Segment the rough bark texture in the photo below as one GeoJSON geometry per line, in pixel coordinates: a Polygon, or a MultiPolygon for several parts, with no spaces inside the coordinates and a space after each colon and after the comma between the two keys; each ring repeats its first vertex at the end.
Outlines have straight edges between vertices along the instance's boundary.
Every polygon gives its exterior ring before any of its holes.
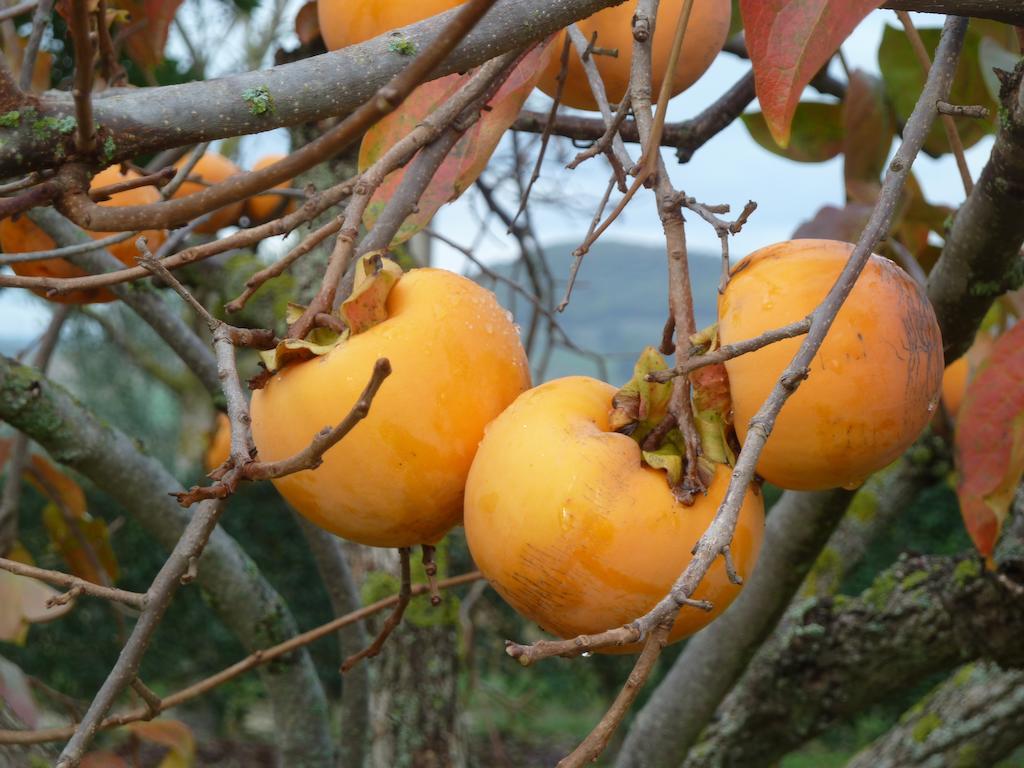
{"type": "Polygon", "coordinates": [[[950,766],[994,766],[1024,742],[1024,671],[1004,670],[994,663],[980,662],[963,667],[933,691],[928,697],[905,714],[898,725],[854,757],[845,768],[946,768],[950,766]]]}
{"type": "MultiPolygon", "coordinates": [[[[369,768],[461,768],[466,765],[463,737],[458,718],[458,670],[457,641],[458,603],[453,594],[443,594],[443,604],[434,608],[425,596],[413,598],[401,624],[387,640],[380,656],[362,663],[369,665],[372,684],[371,709],[371,748],[369,768]]],[[[353,568],[362,584],[364,603],[398,591],[398,558],[395,551],[352,546],[353,568]]],[[[423,572],[416,551],[413,555],[413,581],[423,581],[423,572]]],[[[439,576],[445,568],[444,552],[439,549],[439,576]]],[[[376,631],[384,617],[377,616],[370,631],[376,631]]]]}
{"type": "MultiPolygon", "coordinates": [[[[57,461],[80,472],[125,508],[168,552],[174,548],[191,515],[167,494],[184,489],[159,463],[144,454],[130,438],[94,418],[64,390],[33,370],[0,356],[0,417],[38,442],[57,461]]],[[[275,644],[295,634],[295,623],[282,597],[262,578],[256,565],[229,535],[219,528],[215,530],[198,565],[197,581],[211,607],[249,651],[275,644]]],[[[324,693],[307,652],[303,650],[260,670],[274,713],[281,751],[288,766],[326,768],[333,760],[324,693]]]]}
{"type": "Polygon", "coordinates": [[[786,492],[768,516],[764,541],[755,571],[736,600],[721,617],[691,639],[669,672],[638,715],[623,744],[616,764],[617,768],[646,768],[677,766],[766,637],[770,633],[844,513],[853,493],[841,489],[814,493],[786,492]]]}
{"type": "Polygon", "coordinates": [[[1024,10],[1018,0],[890,0],[881,7],[897,10],[917,11],[944,15],[948,14],[991,19],[1019,25],[1024,23],[1024,10]]]}
{"type": "Polygon", "coordinates": [[[858,566],[873,542],[909,507],[920,492],[937,479],[934,467],[937,458],[947,453],[938,439],[927,434],[897,462],[873,476],[855,495],[844,518],[820,553],[800,592],[800,596],[828,596],[837,593],[844,578],[858,566]]]}
{"type": "MultiPolygon", "coordinates": [[[[295,518],[306,539],[329,597],[335,617],[339,617],[358,610],[362,604],[340,539],[311,523],[296,513],[295,518]]],[[[362,768],[366,758],[370,721],[370,683],[367,665],[361,664],[344,675],[342,681],[339,768],[362,768]]],[[[368,645],[369,639],[362,621],[341,629],[338,634],[340,653],[339,662],[368,645]]]]}
{"type": "Polygon", "coordinates": [[[1020,252],[1024,237],[1024,61],[1002,88],[999,128],[991,156],[974,189],[957,213],[940,258],[930,274],[928,282],[928,295],[939,318],[947,364],[961,356],[974,340],[975,331],[994,300],[1007,291],[1018,287],[1024,279],[1024,264],[1020,252]]]}
{"type": "Polygon", "coordinates": [[[826,598],[806,601],[800,614],[762,664],[749,668],[742,687],[735,689],[719,709],[718,716],[684,764],[685,768],[769,765],[800,744],[847,717],[926,676],[952,669],[959,664],[986,657],[1010,668],[1024,664],[1024,645],[1019,641],[1024,628],[1024,595],[1003,586],[993,575],[985,572],[975,554],[959,557],[906,557],[886,571],[858,599],[826,598]]]}

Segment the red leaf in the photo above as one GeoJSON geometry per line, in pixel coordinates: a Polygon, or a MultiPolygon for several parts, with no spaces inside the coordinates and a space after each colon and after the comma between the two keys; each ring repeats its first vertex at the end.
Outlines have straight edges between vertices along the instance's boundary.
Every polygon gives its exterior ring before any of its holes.
{"type": "MultiPolygon", "coordinates": [[[[408,217],[392,241],[392,247],[402,243],[426,225],[441,206],[457,198],[482,172],[505,132],[517,117],[523,104],[543,72],[551,52],[551,42],[536,47],[523,58],[488,104],[488,108],[455,145],[441,164],[420,199],[417,211],[408,217]]],[[[365,170],[399,140],[405,136],[441,104],[467,82],[473,73],[452,75],[419,86],[400,108],[373,126],[365,135],[360,149],[359,168],[365,170]]],[[[362,221],[370,229],[401,183],[405,173],[405,167],[390,174],[375,194],[367,208],[362,221]]]]}
{"type": "Polygon", "coordinates": [[[308,45],[321,36],[319,21],[317,4],[316,0],[312,0],[301,7],[296,16],[295,23],[295,31],[302,45],[308,45]]]}
{"type": "Polygon", "coordinates": [[[882,4],[883,0],[740,0],[747,45],[755,75],[756,91],[768,125],[777,143],[784,147],[788,144],[791,122],[803,89],[826,63],[862,19],[882,4]]]}
{"type": "Polygon", "coordinates": [[[987,557],[992,554],[1009,507],[1024,470],[1024,323],[1019,323],[994,342],[991,355],[978,371],[969,386],[959,413],[955,439],[955,452],[960,478],[957,490],[966,527],[979,552],[987,557]]]}

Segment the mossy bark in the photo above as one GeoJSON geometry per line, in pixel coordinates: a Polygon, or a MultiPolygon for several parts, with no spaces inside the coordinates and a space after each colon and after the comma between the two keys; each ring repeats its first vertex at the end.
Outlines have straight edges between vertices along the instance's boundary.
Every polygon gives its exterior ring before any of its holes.
{"type": "Polygon", "coordinates": [[[981,662],[964,666],[934,690],[922,701],[904,714],[897,726],[859,753],[847,764],[847,768],[985,768],[996,764],[1024,742],[1024,670],[1004,670],[994,663],[981,662]]]}
{"type": "MultiPolygon", "coordinates": [[[[172,551],[191,517],[169,494],[184,489],[157,461],[146,455],[135,442],[121,432],[97,420],[65,390],[42,376],[39,372],[0,355],[0,418],[38,442],[56,461],[78,471],[117,501],[165,550],[172,551]]],[[[262,649],[295,635],[295,623],[286,603],[262,576],[258,568],[234,539],[218,527],[213,533],[198,564],[197,581],[209,605],[248,650],[262,649]]],[[[302,649],[259,669],[273,708],[280,749],[289,768],[329,768],[334,758],[328,725],[326,699],[307,651],[302,649]]]]}
{"type": "Polygon", "coordinates": [[[733,690],[684,764],[686,768],[770,765],[813,736],[926,676],[952,670],[959,664],[986,657],[1008,667],[1024,665],[1024,597],[984,570],[974,553],[960,557],[904,557],[881,575],[858,599],[808,599],[777,645],[749,668],[741,686],[733,690]]]}

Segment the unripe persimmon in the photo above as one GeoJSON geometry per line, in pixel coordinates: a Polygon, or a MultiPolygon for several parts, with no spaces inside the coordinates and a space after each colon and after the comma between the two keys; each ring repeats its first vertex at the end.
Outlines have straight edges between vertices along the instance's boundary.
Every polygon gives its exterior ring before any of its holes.
{"type": "Polygon", "coordinates": [[[318,12],[321,34],[328,50],[334,50],[363,42],[397,28],[410,25],[454,8],[465,0],[318,0],[318,12]]]}
{"type": "MultiPolygon", "coordinates": [[[[0,245],[5,253],[24,253],[55,249],[55,242],[24,215],[0,220],[0,245]]],[[[35,262],[12,263],[11,267],[16,274],[25,276],[67,278],[84,276],[86,272],[62,258],[35,262]]],[[[142,186],[116,193],[98,204],[105,206],[128,206],[152,204],[160,200],[159,192],[152,186],[142,186]]],[[[86,289],[48,297],[43,289],[34,291],[39,295],[56,302],[76,304],[110,302],[116,297],[106,289],[86,289]]],[[[93,190],[141,177],[133,170],[121,173],[119,166],[111,166],[95,175],[90,185],[93,190]]],[[[139,252],[135,242],[137,238],[133,237],[107,247],[108,251],[122,263],[133,267],[139,252]]],[[[150,248],[155,250],[165,239],[164,231],[148,230],[141,233],[147,238],[150,248]]],[[[89,232],[94,239],[101,239],[116,233],[106,232],[89,232]]]]}
{"type": "MultiPolygon", "coordinates": [[[[232,161],[217,152],[209,151],[202,156],[190,172],[188,178],[174,194],[173,198],[178,199],[200,192],[208,187],[222,182],[241,171],[232,161]]],[[[206,222],[196,227],[194,231],[207,234],[214,234],[221,229],[236,223],[243,212],[243,201],[238,201],[215,210],[206,222]]],[[[185,156],[174,165],[177,169],[189,162],[189,156],[185,156]]]]}
{"type": "MultiPolygon", "coordinates": [[[[245,213],[253,225],[261,224],[284,215],[296,209],[296,200],[280,195],[276,195],[268,192],[248,198],[245,202],[245,213]]],[[[277,162],[286,156],[282,154],[271,154],[263,157],[254,164],[251,170],[258,171],[277,162]]],[[[271,189],[290,189],[292,185],[290,180],[276,185],[271,189]]]]}
{"type": "MultiPolygon", "coordinates": [[[[937,407],[943,370],[942,340],[933,310],[919,286],[890,260],[872,255],[810,365],[809,376],[783,406],[756,468],[766,480],[784,488],[806,490],[843,486],[854,487],[898,457],[917,437],[937,407]]],[[[719,298],[719,334],[723,345],[748,339],[808,316],[830,290],[853,250],[851,244],[827,240],[794,240],[762,248],[735,265],[726,292],[719,298]]],[[[781,341],[726,362],[738,437],[745,442],[750,422],[803,341],[800,337],[781,341]]]]}
{"type": "Polygon", "coordinates": [[[253,395],[251,407],[253,436],[262,461],[277,461],[304,449],[323,427],[339,422],[358,400],[378,358],[388,357],[393,371],[381,387],[366,417],[339,443],[326,452],[321,467],[278,478],[273,483],[294,508],[316,524],[346,539],[373,546],[394,547],[435,543],[461,519],[465,478],[486,425],[530,385],[529,370],[516,327],[491,292],[452,272],[419,268],[404,275],[387,296],[387,320],[349,338],[323,356],[284,367],[253,395]]]}
{"type": "MultiPolygon", "coordinates": [[[[731,21],[731,0],[694,0],[672,83],[672,94],[676,95],[689,87],[703,75],[725,44],[731,21]]],[[[636,11],[636,2],[628,2],[602,10],[577,24],[588,40],[597,32],[595,44],[599,48],[619,51],[617,56],[594,54],[592,58],[602,77],[610,104],[617,104],[625,97],[629,85],[633,39],[632,19],[636,11]]],[[[667,69],[676,27],[683,3],[660,4],[653,38],[652,61],[652,99],[657,99],[667,69]]],[[[573,51],[570,55],[567,76],[561,100],[566,106],[593,111],[598,109],[579,57],[573,51]]],[[[557,88],[557,77],[561,70],[560,56],[552,56],[538,85],[542,91],[553,97],[557,88]]],[[[562,42],[558,42],[556,50],[561,50],[562,42]]]]}
{"type": "MultiPolygon", "coordinates": [[[[691,558],[690,550],[711,522],[725,494],[731,472],[720,464],[706,494],[688,508],[676,500],[662,472],[642,465],[640,447],[631,437],[612,431],[609,418],[615,387],[587,377],[569,377],[545,383],[523,394],[488,426],[467,480],[464,524],[473,559],[500,595],[521,614],[563,639],[617,627],[643,615],[666,595],[691,558]]],[[[670,637],[673,642],[700,629],[723,611],[741,590],[728,580],[723,559],[718,558],[693,597],[712,601],[713,611],[681,610],[670,637]]],[[[745,496],[731,548],[738,573],[746,579],[753,570],[763,534],[763,499],[751,488],[745,496]]]]}

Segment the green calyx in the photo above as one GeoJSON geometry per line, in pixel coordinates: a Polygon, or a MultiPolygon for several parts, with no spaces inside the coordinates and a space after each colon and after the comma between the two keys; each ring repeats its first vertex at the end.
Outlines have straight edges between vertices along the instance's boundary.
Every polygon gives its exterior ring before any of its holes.
{"type": "MultiPolygon", "coordinates": [[[[634,376],[613,397],[610,418],[610,428],[634,439],[640,447],[643,463],[652,468],[665,471],[669,485],[675,492],[684,478],[686,455],[686,443],[682,433],[670,415],[670,404],[674,385],[673,381],[659,382],[647,380],[650,375],[668,368],[664,358],[652,347],[646,347],[634,366],[634,376]]],[[[714,464],[734,465],[736,456],[729,442],[732,436],[731,407],[727,375],[723,365],[702,367],[689,375],[692,391],[690,403],[700,443],[697,473],[708,483],[714,475],[714,464]]],[[[691,337],[691,355],[704,354],[718,347],[717,326],[712,326],[691,337]]]]}
{"type": "MultiPolygon", "coordinates": [[[[346,342],[348,338],[365,332],[388,318],[387,301],[391,291],[403,275],[402,269],[396,262],[384,257],[384,251],[377,251],[361,257],[355,266],[355,278],[352,292],[332,315],[338,319],[337,327],[316,327],[302,339],[284,339],[273,349],[258,353],[267,370],[272,373],[281,369],[286,365],[324,355],[346,342]]],[[[286,318],[289,325],[295,323],[307,308],[297,304],[288,303],[286,318]]]]}

